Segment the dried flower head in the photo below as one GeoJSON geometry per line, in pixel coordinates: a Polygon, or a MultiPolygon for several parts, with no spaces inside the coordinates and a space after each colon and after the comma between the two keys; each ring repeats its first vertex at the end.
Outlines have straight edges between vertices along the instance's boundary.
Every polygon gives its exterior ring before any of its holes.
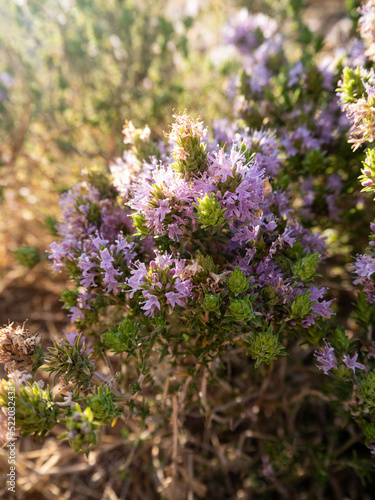
{"type": "Polygon", "coordinates": [[[180,138],[196,137],[200,138],[206,136],[206,130],[203,124],[199,119],[195,120],[190,117],[185,110],[183,114],[176,114],[172,116],[175,118],[175,123],[171,127],[171,131],[169,134],[165,134],[168,139],[178,142],[180,138]]]}
{"type": "Polygon", "coordinates": [[[15,370],[24,371],[28,371],[32,366],[32,356],[35,352],[35,347],[40,343],[40,338],[32,334],[25,328],[18,325],[14,328],[12,323],[4,326],[0,329],[0,362],[4,363],[6,369],[10,372],[15,370]]]}

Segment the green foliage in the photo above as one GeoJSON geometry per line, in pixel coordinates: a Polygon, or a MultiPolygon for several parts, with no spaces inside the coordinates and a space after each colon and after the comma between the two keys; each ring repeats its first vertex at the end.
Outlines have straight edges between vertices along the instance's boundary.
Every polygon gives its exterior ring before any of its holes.
{"type": "Polygon", "coordinates": [[[66,418],[65,423],[67,431],[59,436],[57,436],[61,439],[68,437],[70,444],[76,453],[80,451],[84,452],[86,456],[89,454],[90,445],[96,445],[98,442],[98,435],[102,424],[97,420],[95,420],[93,412],[89,406],[83,411],[78,404],[77,404],[71,412],[71,414],[66,418]]]}
{"type": "Polygon", "coordinates": [[[115,354],[119,354],[123,352],[127,352],[133,355],[138,348],[138,344],[140,339],[139,334],[139,325],[132,322],[129,318],[125,318],[123,322],[118,325],[117,328],[109,330],[109,332],[103,334],[103,340],[115,354]]]}
{"type": "Polygon", "coordinates": [[[341,352],[345,354],[349,352],[350,342],[350,340],[347,335],[344,329],[337,327],[333,333],[334,343],[334,344],[341,352]]]}
{"type": "Polygon", "coordinates": [[[210,195],[206,194],[203,199],[198,199],[198,204],[193,204],[197,211],[198,219],[204,229],[212,228],[213,234],[219,230],[225,222],[224,216],[226,209],[222,209],[220,202],[216,198],[215,193],[210,193],[210,195]]]}
{"type": "Polygon", "coordinates": [[[43,349],[41,345],[35,345],[34,349],[35,351],[31,358],[32,358],[33,367],[32,368],[31,373],[32,375],[41,367],[44,362],[45,357],[43,349]]]}
{"type": "Polygon", "coordinates": [[[109,424],[112,419],[115,422],[117,418],[123,414],[123,408],[118,406],[115,401],[116,398],[108,386],[99,386],[94,394],[86,399],[86,404],[92,411],[94,419],[101,422],[105,424],[109,424]]]}
{"type": "Polygon", "coordinates": [[[370,148],[366,150],[366,159],[362,163],[364,168],[361,170],[362,174],[359,179],[363,187],[362,191],[367,192],[375,192],[375,149],[370,148]]]}
{"type": "Polygon", "coordinates": [[[297,295],[296,299],[292,302],[291,307],[291,317],[295,319],[300,319],[306,317],[310,313],[311,309],[311,304],[309,295],[310,291],[307,291],[302,294],[297,295]]]}
{"type": "Polygon", "coordinates": [[[375,413],[375,371],[372,371],[361,381],[359,393],[361,397],[364,401],[367,407],[371,413],[375,413]]]}
{"type": "Polygon", "coordinates": [[[54,217],[50,216],[46,216],[44,221],[45,225],[49,232],[52,236],[56,236],[58,235],[57,226],[58,222],[54,217]]]}
{"type": "Polygon", "coordinates": [[[324,172],[325,168],[327,168],[327,162],[325,153],[317,149],[308,152],[303,159],[302,164],[305,173],[309,175],[313,174],[314,175],[324,172]]]}
{"type": "Polygon", "coordinates": [[[353,103],[365,93],[365,87],[363,83],[363,76],[358,66],[355,70],[347,66],[343,70],[342,80],[343,84],[338,91],[341,94],[340,97],[344,102],[349,103],[353,103]]]}
{"type": "Polygon", "coordinates": [[[0,386],[0,405],[4,407],[8,407],[8,398],[9,394],[14,394],[14,402],[16,410],[16,424],[21,432],[21,438],[31,434],[42,439],[50,431],[56,426],[59,414],[59,408],[56,404],[54,396],[50,392],[49,385],[44,391],[39,384],[35,383],[17,384],[15,391],[9,392],[9,387],[16,387],[12,382],[2,379],[0,386]]]}
{"type": "Polygon", "coordinates": [[[252,359],[256,359],[255,368],[258,368],[263,361],[267,365],[280,356],[287,356],[286,352],[282,352],[285,348],[279,341],[277,334],[273,334],[272,327],[271,325],[268,329],[260,333],[251,334],[246,336],[247,342],[245,345],[247,350],[251,352],[252,359]]]}
{"type": "Polygon", "coordinates": [[[205,294],[204,298],[201,305],[203,310],[209,312],[216,312],[218,315],[220,310],[221,302],[220,295],[209,294],[205,294]]]}
{"type": "Polygon", "coordinates": [[[146,225],[146,221],[144,215],[135,213],[136,214],[132,214],[132,217],[134,225],[137,230],[137,234],[143,237],[144,237],[148,236],[149,232],[149,230],[146,225]]]}
{"type": "Polygon", "coordinates": [[[236,266],[235,270],[232,272],[228,280],[228,286],[231,292],[233,292],[235,296],[237,296],[242,293],[246,291],[249,285],[249,278],[247,278],[241,270],[240,267],[236,266]]]}
{"type": "Polygon", "coordinates": [[[39,252],[37,247],[33,246],[24,245],[24,246],[17,249],[13,253],[18,262],[22,265],[27,267],[31,269],[37,265],[41,260],[41,256],[39,252]]]}
{"type": "Polygon", "coordinates": [[[189,130],[189,125],[184,123],[184,116],[182,114],[180,126],[175,128],[178,135],[175,139],[176,141],[176,149],[182,152],[174,155],[176,161],[171,165],[174,169],[188,179],[199,172],[204,172],[207,167],[207,157],[206,144],[202,142],[200,132],[192,130],[189,130]]]}
{"type": "Polygon", "coordinates": [[[316,272],[319,264],[319,253],[310,254],[310,252],[302,257],[298,258],[296,262],[292,264],[292,272],[294,278],[306,283],[311,281],[317,276],[316,272]]]}
{"type": "Polygon", "coordinates": [[[80,389],[84,391],[88,389],[95,367],[92,361],[90,361],[91,354],[88,354],[88,346],[80,333],[76,338],[73,345],[66,339],[54,342],[54,346],[48,348],[44,361],[45,366],[42,368],[47,372],[54,375],[55,382],[60,378],[73,385],[76,390],[80,389]]]}
{"type": "Polygon", "coordinates": [[[256,298],[257,294],[251,297],[247,296],[241,299],[234,299],[230,298],[229,308],[226,314],[231,320],[236,321],[240,321],[245,323],[252,322],[256,322],[256,317],[255,313],[253,309],[253,304],[256,298]]]}
{"type": "Polygon", "coordinates": [[[363,424],[363,430],[366,437],[366,443],[368,444],[375,441],[375,422],[368,422],[364,421],[363,424]]]}
{"type": "Polygon", "coordinates": [[[372,333],[372,327],[375,323],[375,309],[373,305],[368,302],[366,295],[363,291],[358,294],[358,298],[356,304],[355,303],[354,317],[358,324],[366,333],[371,340],[372,333]]]}
{"type": "Polygon", "coordinates": [[[70,309],[77,304],[78,295],[79,293],[77,289],[72,290],[68,289],[65,289],[61,294],[61,301],[64,303],[63,308],[66,309],[70,309]]]}

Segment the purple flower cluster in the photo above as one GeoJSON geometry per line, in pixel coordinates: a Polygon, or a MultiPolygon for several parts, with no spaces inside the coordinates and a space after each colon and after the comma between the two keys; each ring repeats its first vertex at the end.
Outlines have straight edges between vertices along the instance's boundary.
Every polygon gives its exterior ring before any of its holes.
{"type": "Polygon", "coordinates": [[[192,280],[189,276],[189,269],[186,265],[186,261],[172,256],[166,253],[162,254],[156,250],[156,255],[155,259],[151,261],[148,267],[143,263],[139,261],[135,263],[131,273],[131,277],[127,279],[126,283],[130,289],[130,297],[132,298],[137,292],[141,292],[140,300],[141,308],[146,316],[154,317],[156,309],[165,311],[169,307],[173,310],[176,306],[185,307],[188,300],[194,297],[192,280]]]}
{"type": "Polygon", "coordinates": [[[375,257],[367,254],[362,255],[358,255],[355,262],[354,267],[355,272],[358,277],[354,280],[354,284],[361,284],[363,290],[366,294],[368,300],[372,305],[375,301],[375,257]]]}
{"type": "MultiPolygon", "coordinates": [[[[340,111],[339,100],[333,91],[338,78],[338,71],[341,63],[339,58],[304,58],[296,62],[290,58],[290,50],[287,46],[274,18],[266,20],[263,14],[251,14],[244,9],[236,20],[230,23],[227,32],[227,42],[232,44],[238,49],[245,76],[238,79],[231,93],[235,96],[234,113],[242,122],[251,126],[238,134],[245,136],[252,145],[251,151],[256,152],[256,159],[269,175],[274,176],[285,174],[298,186],[298,191],[303,193],[310,180],[299,173],[303,159],[314,151],[329,152],[336,146],[348,127],[348,121],[340,111]],[[255,146],[258,139],[260,148],[259,154],[255,146]],[[265,122],[272,131],[263,129],[265,122]]],[[[315,220],[317,211],[320,215],[325,212],[332,221],[336,222],[340,220],[339,200],[341,195],[342,181],[339,189],[337,181],[335,188],[327,184],[323,186],[318,179],[316,183],[311,183],[308,191],[303,198],[303,217],[305,222],[315,220]],[[316,211],[313,206],[316,200],[318,204],[316,211]]],[[[233,126],[226,126],[226,131],[221,123],[218,131],[221,142],[238,139],[233,126]]],[[[341,172],[338,168],[334,175],[341,178],[341,172]]],[[[326,173],[322,164],[321,173],[326,173]]]]}
{"type": "Polygon", "coordinates": [[[261,168],[264,169],[267,175],[274,176],[278,174],[282,160],[282,152],[275,131],[261,128],[260,130],[251,130],[246,127],[245,129],[241,130],[235,135],[234,140],[238,145],[245,144],[255,155],[254,159],[256,164],[261,168]]]}
{"type": "MultiPolygon", "coordinates": [[[[330,369],[338,369],[338,361],[334,353],[334,349],[329,342],[328,343],[324,338],[325,348],[315,352],[315,356],[317,360],[321,364],[316,366],[320,369],[323,370],[326,375],[330,369]]],[[[365,366],[357,361],[358,357],[357,351],[351,358],[350,355],[343,355],[343,361],[347,368],[353,371],[354,376],[356,369],[365,370],[365,366]]]]}
{"type": "Polygon", "coordinates": [[[50,245],[49,257],[53,262],[53,269],[59,272],[68,266],[73,266],[77,270],[74,274],[76,282],[80,285],[76,304],[70,308],[71,321],[83,320],[85,316],[84,312],[91,309],[90,303],[95,297],[92,290],[99,287],[107,292],[117,294],[121,288],[119,281],[130,265],[135,255],[135,242],[129,240],[129,234],[132,230],[129,210],[118,205],[112,198],[101,195],[98,189],[93,185],[78,184],[61,197],[60,205],[62,210],[63,221],[56,226],[62,239],[50,245]]]}
{"type": "MultiPolygon", "coordinates": [[[[215,305],[210,305],[219,317],[235,314],[234,318],[245,318],[250,299],[259,316],[272,323],[282,322],[291,315],[290,304],[301,296],[307,297],[310,304],[302,317],[297,317],[301,328],[308,328],[320,318],[329,318],[333,313],[329,301],[323,300],[325,289],[293,276],[284,254],[297,245],[305,256],[325,248],[323,239],[291,219],[293,212],[287,193],[272,189],[271,174],[278,175],[282,159],[279,143],[273,131],[244,129],[234,135],[232,146],[206,150],[205,129],[201,120],[193,120],[186,113],[177,116],[168,136],[172,149],[165,162],[143,157],[153,148],[148,135],[126,124],[125,143],[130,146],[134,168],[118,163],[112,167],[112,183],[107,186],[99,178],[98,185],[79,185],[63,196],[61,204],[64,219],[58,228],[63,240],[51,246],[51,255],[56,269],[69,268],[77,285],[75,303],[69,306],[72,320],[84,324],[101,304],[129,301],[130,308],[151,321],[157,317],[183,311],[193,317],[198,314],[204,297],[208,296],[208,303],[228,296],[227,276],[238,265],[253,291],[237,303],[225,298],[221,314],[215,305]],[[274,306],[269,308],[267,296],[272,290],[274,306]]],[[[296,324],[294,320],[289,324],[294,328],[296,324]]]]}
{"type": "Polygon", "coordinates": [[[240,10],[236,17],[225,27],[224,34],[227,43],[235,45],[242,54],[246,55],[249,51],[253,50],[261,45],[263,41],[272,38],[277,32],[278,27],[276,21],[263,13],[252,15],[245,8],[240,10]]]}
{"type": "MultiPolygon", "coordinates": [[[[242,95],[237,96],[235,106],[241,117],[249,118],[250,123],[256,109],[262,118],[268,122],[273,115],[280,115],[280,109],[275,109],[271,99],[265,99],[264,90],[273,87],[272,79],[276,82],[280,67],[287,68],[285,88],[291,95],[290,100],[294,104],[282,110],[282,117],[285,147],[288,155],[294,155],[301,150],[312,149],[337,140],[340,117],[338,101],[333,92],[335,84],[335,77],[334,73],[337,62],[329,60],[311,63],[289,61],[288,54],[289,50],[285,46],[285,40],[280,33],[275,19],[268,18],[263,14],[251,14],[243,8],[235,22],[229,23],[226,33],[226,43],[235,45],[239,51],[243,66],[248,77],[246,81],[248,89],[241,87],[242,95]],[[312,87],[318,83],[330,100],[322,105],[314,97],[308,98],[309,93],[312,97],[317,90],[312,87]],[[304,89],[304,99],[294,102],[293,93],[297,89],[304,89]],[[299,143],[296,148],[295,142],[299,143]]],[[[239,83],[243,86],[243,80],[239,83]]]]}
{"type": "Polygon", "coordinates": [[[97,188],[93,185],[77,184],[69,191],[61,196],[60,204],[63,221],[57,225],[58,234],[64,238],[58,242],[52,242],[49,258],[53,260],[53,269],[60,272],[68,260],[73,261],[85,250],[87,246],[91,247],[96,245],[94,241],[97,236],[112,242],[118,237],[119,232],[129,233],[132,229],[130,220],[128,216],[128,211],[122,208],[109,199],[101,197],[97,188]]]}
{"type": "Polygon", "coordinates": [[[186,180],[170,166],[159,165],[152,171],[150,179],[144,178],[140,179],[134,187],[131,199],[129,205],[137,214],[142,216],[144,220],[144,224],[147,228],[148,234],[157,235],[167,234],[170,239],[177,240],[183,234],[184,229],[194,225],[193,207],[192,203],[198,196],[198,192],[194,185],[186,180]]]}
{"type": "Polygon", "coordinates": [[[320,349],[319,351],[316,351],[314,355],[316,356],[317,360],[322,365],[316,365],[319,369],[323,370],[326,375],[330,369],[337,369],[337,361],[336,357],[334,353],[334,349],[329,342],[324,339],[325,346],[324,350],[320,349]]]}

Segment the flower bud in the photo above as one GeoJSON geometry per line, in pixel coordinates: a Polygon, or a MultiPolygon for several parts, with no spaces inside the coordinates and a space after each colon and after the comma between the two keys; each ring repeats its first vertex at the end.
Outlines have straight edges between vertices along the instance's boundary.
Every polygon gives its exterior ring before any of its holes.
{"type": "Polygon", "coordinates": [[[220,296],[219,296],[212,294],[206,294],[202,303],[202,307],[205,311],[212,312],[216,311],[219,309],[221,301],[220,300],[220,296]]]}
{"type": "Polygon", "coordinates": [[[316,272],[319,262],[319,254],[317,253],[312,254],[308,253],[308,254],[298,260],[292,267],[292,271],[295,277],[296,277],[303,282],[308,282],[312,280],[316,276],[316,272]]]}
{"type": "Polygon", "coordinates": [[[236,296],[239,294],[243,292],[247,289],[249,281],[241,270],[240,267],[237,266],[233,272],[232,272],[230,277],[228,281],[228,286],[231,292],[232,291],[236,296]]]}
{"type": "Polygon", "coordinates": [[[230,300],[229,311],[231,317],[236,321],[248,322],[252,317],[253,319],[254,315],[252,304],[248,298],[242,300],[232,299],[230,300]]]}
{"type": "Polygon", "coordinates": [[[214,193],[209,194],[211,195],[206,194],[203,199],[198,199],[198,204],[193,205],[197,210],[199,222],[202,224],[203,228],[207,228],[211,227],[217,229],[224,224],[225,220],[224,215],[227,209],[222,209],[220,202],[216,198],[214,193]]]}

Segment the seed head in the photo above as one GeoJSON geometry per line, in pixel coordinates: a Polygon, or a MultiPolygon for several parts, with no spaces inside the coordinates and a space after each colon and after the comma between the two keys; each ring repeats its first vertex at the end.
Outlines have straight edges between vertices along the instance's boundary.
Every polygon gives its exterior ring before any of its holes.
{"type": "Polygon", "coordinates": [[[0,329],[0,362],[4,363],[6,369],[10,372],[15,370],[24,371],[28,371],[32,366],[32,356],[35,352],[35,346],[40,343],[40,338],[32,334],[25,328],[18,325],[14,328],[12,323],[1,328],[0,329]]]}

